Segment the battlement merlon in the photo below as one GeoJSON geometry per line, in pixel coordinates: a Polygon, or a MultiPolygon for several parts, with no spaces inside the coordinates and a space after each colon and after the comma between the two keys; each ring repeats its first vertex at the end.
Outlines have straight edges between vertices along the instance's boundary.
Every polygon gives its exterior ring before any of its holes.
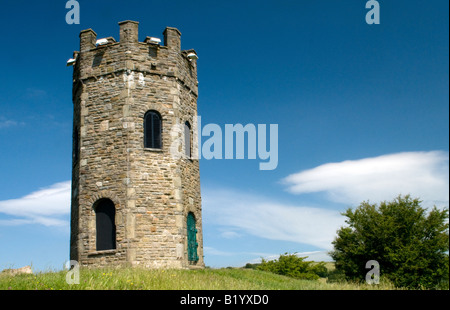
{"type": "Polygon", "coordinates": [[[143,42],[139,42],[138,37],[139,23],[134,21],[123,21],[119,22],[120,32],[120,41],[118,42],[112,37],[105,38],[101,44],[97,44],[97,34],[91,29],[87,29],[80,32],[80,52],[75,52],[76,58],[76,64],[74,67],[74,82],[91,78],[97,79],[113,74],[119,74],[124,71],[129,70],[137,72],[141,72],[145,75],[152,74],[161,76],[174,77],[181,81],[190,90],[196,94],[198,93],[197,84],[197,57],[190,57],[187,55],[198,54],[192,49],[181,51],[181,33],[178,29],[171,27],[166,27],[163,33],[164,39],[164,45],[159,44],[147,37],[143,42]]]}
{"type": "Polygon", "coordinates": [[[181,49],[181,43],[180,36],[181,38],[181,33],[178,29],[171,27],[166,27],[166,28],[163,33],[164,37],[164,45],[171,49],[178,51],[182,50],[181,49]]]}
{"type": "Polygon", "coordinates": [[[81,30],[79,37],[80,35],[80,52],[85,52],[96,48],[96,46],[97,34],[91,29],[81,30]]]}
{"type": "Polygon", "coordinates": [[[120,27],[120,43],[125,44],[137,44],[138,42],[138,30],[139,22],[127,20],[128,21],[123,21],[118,23],[120,27]]]}

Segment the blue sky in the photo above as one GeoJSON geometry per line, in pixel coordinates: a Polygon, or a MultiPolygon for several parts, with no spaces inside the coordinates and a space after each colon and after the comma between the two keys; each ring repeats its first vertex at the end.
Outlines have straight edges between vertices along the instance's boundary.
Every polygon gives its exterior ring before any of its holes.
{"type": "Polygon", "coordinates": [[[198,65],[199,92],[198,111],[203,124],[214,123],[224,128],[225,124],[278,124],[278,165],[275,170],[259,171],[259,160],[200,160],[203,208],[205,263],[213,267],[238,266],[286,252],[298,252],[318,260],[325,259],[336,231],[345,220],[339,213],[366,200],[376,202],[392,199],[400,193],[422,198],[426,206],[448,207],[449,93],[449,37],[448,1],[379,0],[381,17],[380,25],[367,25],[365,0],[229,1],[126,1],[80,0],[80,25],[67,25],[65,1],[39,1],[7,0],[2,2],[0,14],[2,45],[0,52],[0,230],[0,268],[19,267],[32,263],[35,269],[60,269],[69,256],[69,226],[72,130],[72,68],[65,63],[79,47],[79,31],[91,27],[101,38],[111,36],[119,40],[119,21],[139,20],[139,38],[142,42],[146,36],[162,37],[162,32],[167,25],[181,30],[182,49],[195,49],[199,56],[198,65]]]}

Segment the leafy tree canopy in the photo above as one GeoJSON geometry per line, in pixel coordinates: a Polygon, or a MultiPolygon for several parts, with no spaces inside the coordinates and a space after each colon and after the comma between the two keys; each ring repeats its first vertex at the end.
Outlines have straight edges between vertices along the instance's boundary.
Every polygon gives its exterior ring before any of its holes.
{"type": "Polygon", "coordinates": [[[365,202],[361,203],[355,210],[349,209],[342,214],[347,217],[346,222],[349,225],[337,231],[337,236],[333,242],[334,249],[330,254],[336,264],[336,269],[344,273],[348,279],[363,281],[367,272],[366,263],[370,260],[376,260],[380,266],[380,275],[386,277],[398,287],[421,288],[430,289],[448,285],[449,267],[449,241],[448,222],[449,212],[448,208],[441,211],[434,207],[429,212],[420,206],[421,202],[418,198],[413,199],[408,195],[403,197],[399,196],[391,202],[382,202],[378,205],[365,202]]]}

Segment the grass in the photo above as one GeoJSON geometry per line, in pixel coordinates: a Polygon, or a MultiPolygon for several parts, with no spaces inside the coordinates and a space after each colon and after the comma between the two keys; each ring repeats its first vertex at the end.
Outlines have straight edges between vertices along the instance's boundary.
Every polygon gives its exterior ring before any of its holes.
{"type": "Polygon", "coordinates": [[[392,284],[382,282],[378,285],[357,284],[345,282],[339,283],[327,283],[326,279],[312,280],[300,280],[252,269],[238,268],[233,268],[190,270],[177,270],[167,269],[153,270],[134,268],[111,268],[95,269],[81,268],[80,273],[80,284],[70,285],[66,283],[66,271],[35,273],[37,274],[23,274],[12,276],[5,273],[0,273],[0,290],[369,290],[387,290],[396,289],[392,284]]]}

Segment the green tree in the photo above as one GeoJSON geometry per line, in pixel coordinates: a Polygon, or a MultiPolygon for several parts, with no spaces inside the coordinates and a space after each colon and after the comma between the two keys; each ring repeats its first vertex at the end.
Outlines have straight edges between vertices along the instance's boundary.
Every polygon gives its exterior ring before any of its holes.
{"type": "Polygon", "coordinates": [[[343,272],[348,279],[363,281],[367,272],[366,263],[370,260],[376,260],[380,266],[380,275],[389,279],[396,287],[421,288],[433,289],[443,285],[448,287],[449,261],[448,253],[449,245],[448,219],[449,215],[448,207],[441,211],[434,206],[430,212],[420,206],[421,202],[418,198],[412,199],[408,196],[399,196],[391,202],[382,202],[379,206],[365,202],[361,203],[355,210],[349,209],[345,212],[347,226],[338,230],[337,236],[333,242],[334,250],[329,254],[335,261],[337,271],[343,272]]]}

